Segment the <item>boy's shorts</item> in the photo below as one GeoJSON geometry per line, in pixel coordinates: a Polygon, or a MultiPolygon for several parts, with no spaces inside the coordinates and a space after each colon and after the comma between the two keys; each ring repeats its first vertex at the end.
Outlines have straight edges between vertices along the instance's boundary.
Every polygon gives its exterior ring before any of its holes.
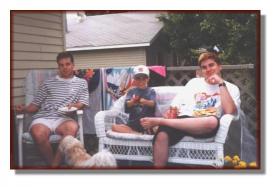
{"type": "MultiPolygon", "coordinates": [[[[199,135],[190,134],[190,133],[173,128],[165,126],[159,126],[159,127],[153,139],[153,143],[152,141],[153,145],[155,141],[158,133],[160,132],[164,132],[168,134],[169,140],[169,146],[175,145],[176,144],[185,136],[190,136],[196,138],[209,138],[215,136],[218,130],[219,126],[219,117],[218,119],[215,115],[214,117],[217,119],[218,123],[217,126],[214,130],[210,132],[205,134],[199,135]]],[[[186,118],[195,118],[191,116],[178,116],[177,118],[179,119],[186,118]]]]}
{"type": "Polygon", "coordinates": [[[55,118],[51,119],[47,118],[40,118],[34,119],[29,127],[29,132],[33,126],[37,124],[42,124],[50,129],[51,133],[55,134],[55,132],[56,128],[64,122],[67,121],[74,121],[73,119],[69,118],[64,118],[60,117],[62,118],[55,118]]]}
{"type": "Polygon", "coordinates": [[[143,133],[145,130],[144,129],[140,124],[140,119],[136,119],[138,120],[128,121],[127,126],[129,126],[132,130],[143,133]]]}

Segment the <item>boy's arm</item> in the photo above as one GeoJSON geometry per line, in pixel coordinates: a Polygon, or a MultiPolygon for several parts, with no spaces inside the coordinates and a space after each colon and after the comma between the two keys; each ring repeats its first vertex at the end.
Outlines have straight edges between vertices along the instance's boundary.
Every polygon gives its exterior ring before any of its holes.
{"type": "Polygon", "coordinates": [[[139,104],[144,106],[153,107],[155,106],[155,101],[151,100],[146,100],[148,99],[141,98],[139,102],[139,104]]]}
{"type": "Polygon", "coordinates": [[[130,89],[127,93],[126,95],[125,102],[125,106],[128,108],[132,107],[139,103],[139,98],[140,100],[139,96],[136,95],[134,89],[130,89]]]}
{"type": "Polygon", "coordinates": [[[137,104],[138,104],[138,100],[136,98],[132,97],[131,99],[126,101],[126,106],[129,108],[137,104]]]}
{"type": "Polygon", "coordinates": [[[156,99],[156,94],[154,90],[155,89],[151,89],[149,94],[149,98],[148,99],[142,98],[140,98],[139,103],[141,105],[151,107],[155,107],[156,99]]]}

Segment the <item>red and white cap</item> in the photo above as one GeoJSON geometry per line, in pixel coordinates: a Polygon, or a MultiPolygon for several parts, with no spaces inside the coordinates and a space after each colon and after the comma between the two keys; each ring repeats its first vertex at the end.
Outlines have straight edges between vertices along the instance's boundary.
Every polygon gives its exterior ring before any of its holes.
{"type": "Polygon", "coordinates": [[[134,71],[134,76],[141,75],[139,74],[147,75],[149,78],[149,70],[147,66],[143,65],[139,65],[135,67],[134,66],[133,73],[134,71]]]}

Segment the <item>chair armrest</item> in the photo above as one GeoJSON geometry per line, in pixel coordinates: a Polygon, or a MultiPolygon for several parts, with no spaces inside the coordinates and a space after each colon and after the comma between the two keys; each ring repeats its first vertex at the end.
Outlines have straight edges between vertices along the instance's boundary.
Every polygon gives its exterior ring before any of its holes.
{"type": "Polygon", "coordinates": [[[77,110],[77,115],[83,115],[83,110],[77,110]]]}
{"type": "Polygon", "coordinates": [[[233,120],[237,120],[234,115],[228,114],[224,114],[220,119],[219,129],[218,130],[215,138],[215,142],[221,143],[224,144],[226,140],[228,133],[231,123],[233,120]]]}
{"type": "Polygon", "coordinates": [[[81,143],[84,145],[84,141],[83,130],[83,110],[77,110],[76,115],[77,113],[77,120],[79,127],[79,134],[81,143]]]}
{"type": "Polygon", "coordinates": [[[120,115],[122,113],[115,110],[112,109],[112,110],[101,111],[97,112],[94,119],[95,121],[95,127],[97,136],[99,139],[99,148],[98,146],[99,151],[103,150],[104,148],[104,141],[106,137],[106,130],[111,129],[113,123],[114,124],[116,121],[116,117],[120,115]]]}
{"type": "Polygon", "coordinates": [[[94,119],[95,121],[95,127],[97,136],[99,139],[99,150],[100,152],[103,148],[104,150],[104,143],[106,136],[106,131],[110,129],[111,129],[112,125],[116,123],[116,118],[120,118],[122,121],[126,121],[128,119],[129,115],[120,111],[116,109],[109,109],[111,110],[101,111],[97,112],[94,119]]]}
{"type": "Polygon", "coordinates": [[[18,119],[23,119],[24,118],[24,114],[17,114],[16,117],[18,119]]]}
{"type": "Polygon", "coordinates": [[[23,149],[22,142],[23,130],[24,114],[20,114],[16,115],[16,120],[17,128],[16,126],[18,133],[18,153],[19,153],[18,157],[19,167],[22,167],[23,165],[23,149]]]}
{"type": "Polygon", "coordinates": [[[100,111],[96,113],[95,118],[95,123],[96,133],[98,138],[105,137],[106,135],[105,131],[111,129],[112,125],[115,124],[116,118],[116,117],[120,115],[120,112],[116,110],[108,110],[104,111],[100,111]]]}
{"type": "Polygon", "coordinates": [[[18,131],[18,136],[22,136],[23,132],[23,126],[24,114],[17,114],[16,117],[16,121],[17,127],[16,127],[18,131]]]}
{"type": "Polygon", "coordinates": [[[105,112],[107,111],[101,111],[97,112],[94,119],[95,121],[95,125],[96,133],[98,138],[101,138],[106,136],[105,131],[105,112]]]}

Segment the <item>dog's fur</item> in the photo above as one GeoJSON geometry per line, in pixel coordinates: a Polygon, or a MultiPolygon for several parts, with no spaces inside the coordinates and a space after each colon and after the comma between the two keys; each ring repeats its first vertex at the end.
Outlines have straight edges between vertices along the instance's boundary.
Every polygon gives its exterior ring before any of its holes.
{"type": "Polygon", "coordinates": [[[81,142],[72,136],[65,136],[60,143],[58,150],[59,151],[65,156],[66,163],[70,166],[77,168],[116,168],[117,166],[116,161],[113,155],[109,152],[104,150],[104,151],[99,152],[92,156],[87,153],[81,142]]]}

